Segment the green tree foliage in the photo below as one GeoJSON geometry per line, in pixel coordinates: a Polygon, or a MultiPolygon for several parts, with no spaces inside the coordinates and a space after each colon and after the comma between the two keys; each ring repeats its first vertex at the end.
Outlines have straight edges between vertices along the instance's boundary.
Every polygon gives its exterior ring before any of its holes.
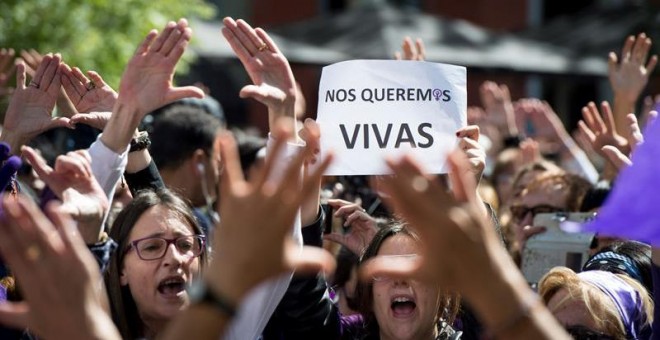
{"type": "Polygon", "coordinates": [[[60,52],[67,63],[85,70],[97,70],[115,89],[127,61],[138,44],[150,29],[156,28],[161,29],[168,20],[177,20],[182,17],[190,17],[206,18],[213,16],[214,8],[202,0],[32,0],[0,0],[0,47],[13,48],[17,50],[33,48],[43,54],[50,52],[60,52]]]}

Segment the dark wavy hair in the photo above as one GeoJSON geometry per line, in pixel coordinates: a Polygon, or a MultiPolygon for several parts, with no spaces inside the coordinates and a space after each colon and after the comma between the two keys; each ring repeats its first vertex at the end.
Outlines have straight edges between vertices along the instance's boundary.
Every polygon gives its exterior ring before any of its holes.
{"type": "MultiPolygon", "coordinates": [[[[174,193],[166,189],[160,189],[156,191],[150,190],[140,191],[138,195],[119,213],[112,226],[109,235],[112,239],[118,243],[118,247],[110,259],[110,264],[105,276],[105,281],[111,309],[112,318],[124,339],[134,339],[143,337],[144,326],[138,312],[136,304],[128,286],[121,286],[120,277],[131,231],[136,223],[146,210],[156,206],[162,206],[177,213],[193,229],[195,234],[203,234],[202,230],[195,217],[189,205],[181,198],[174,193]]],[[[206,247],[200,257],[200,269],[204,268],[208,260],[208,251],[206,247]]]]}
{"type": "MultiPolygon", "coordinates": [[[[401,235],[409,237],[419,242],[419,237],[413,230],[409,228],[405,222],[395,220],[390,222],[379,230],[374,237],[369,245],[365,250],[358,263],[358,268],[370,259],[376,257],[385,240],[396,235],[401,235]]],[[[356,287],[355,298],[358,302],[358,310],[364,318],[365,326],[365,338],[377,337],[380,333],[378,324],[373,309],[373,281],[360,281],[356,287]]],[[[437,314],[437,321],[443,320],[450,325],[454,322],[460,308],[460,295],[440,289],[441,296],[440,303],[437,314]]]]}

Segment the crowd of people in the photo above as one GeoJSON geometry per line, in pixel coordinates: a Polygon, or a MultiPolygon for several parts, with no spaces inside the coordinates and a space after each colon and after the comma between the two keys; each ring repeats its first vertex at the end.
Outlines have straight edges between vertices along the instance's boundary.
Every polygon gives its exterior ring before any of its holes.
{"type": "MultiPolygon", "coordinates": [[[[320,126],[311,118],[299,121],[305,112],[304,89],[297,84],[287,59],[265,31],[240,20],[225,17],[222,33],[252,81],[238,93],[268,107],[269,134],[264,138],[228,125],[218,105],[200,86],[173,86],[174,71],[193,34],[185,19],[169,23],[160,31],[153,29],[136,48],[115,91],[94,71],[83,72],[56,54],[0,49],[0,95],[8,99],[0,136],[0,184],[4,192],[0,206],[0,339],[571,339],[650,339],[660,333],[660,323],[654,321],[654,299],[660,292],[660,252],[647,243],[596,234],[583,268],[554,267],[532,286],[520,270],[527,243],[547,231],[548,226],[534,224],[534,216],[544,213],[595,212],[603,207],[620,171],[632,165],[631,155],[644,140],[644,126],[655,124],[654,99],[646,98],[639,112],[636,108],[658,59],[649,55],[651,40],[644,33],[626,38],[621,52],[609,55],[609,75],[614,103],[585,103],[577,131],[568,131],[549,103],[533,98],[512,99],[507,86],[487,80],[480,88],[481,107],[467,108],[468,125],[456,131],[457,148],[447,156],[448,175],[426,174],[424,164],[410,156],[385,159],[394,176],[358,177],[323,177],[333,154],[320,152],[320,126]],[[15,72],[16,86],[7,81],[15,72]]],[[[424,61],[423,41],[406,38],[395,59],[424,61]]]]}

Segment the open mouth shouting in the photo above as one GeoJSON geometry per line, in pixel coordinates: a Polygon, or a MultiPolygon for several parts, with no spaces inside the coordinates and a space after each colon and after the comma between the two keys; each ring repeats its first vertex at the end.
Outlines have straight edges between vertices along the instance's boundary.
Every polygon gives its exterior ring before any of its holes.
{"type": "Polygon", "coordinates": [[[169,276],[159,282],[157,289],[160,294],[167,299],[178,299],[184,295],[186,287],[186,280],[181,276],[169,276]]]}
{"type": "Polygon", "coordinates": [[[416,310],[417,306],[415,299],[409,295],[398,295],[393,297],[392,297],[390,306],[392,314],[395,318],[408,318],[413,316],[416,310]]]}

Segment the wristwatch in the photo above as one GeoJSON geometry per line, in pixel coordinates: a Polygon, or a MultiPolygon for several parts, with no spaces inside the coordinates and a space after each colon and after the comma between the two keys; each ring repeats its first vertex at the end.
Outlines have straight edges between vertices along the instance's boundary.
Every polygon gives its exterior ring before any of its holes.
{"type": "Polygon", "coordinates": [[[204,304],[213,307],[222,314],[223,314],[231,318],[236,314],[236,309],[233,304],[223,297],[222,296],[211,291],[203,280],[199,280],[192,284],[188,289],[188,294],[192,305],[197,304],[204,304]]]}
{"type": "Polygon", "coordinates": [[[144,131],[140,131],[142,132],[139,132],[138,137],[132,139],[130,143],[130,147],[129,152],[130,153],[143,150],[149,147],[151,143],[148,132],[144,131]]]}

